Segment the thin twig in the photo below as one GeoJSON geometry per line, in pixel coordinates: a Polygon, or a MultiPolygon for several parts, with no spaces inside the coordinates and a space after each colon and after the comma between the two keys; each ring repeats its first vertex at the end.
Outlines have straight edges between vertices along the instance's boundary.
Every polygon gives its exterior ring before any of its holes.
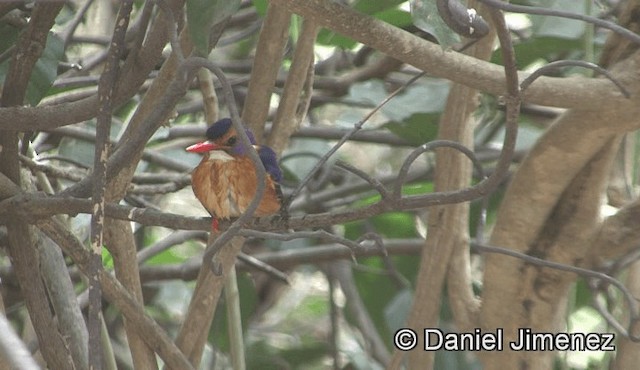
{"type": "Polygon", "coordinates": [[[634,335],[632,328],[640,319],[640,310],[638,302],[635,297],[626,287],[623,283],[612,277],[601,272],[546,260],[515,251],[515,250],[504,248],[483,244],[474,244],[473,247],[476,251],[501,254],[517,258],[525,262],[539,266],[551,268],[562,271],[571,272],[583,277],[595,279],[604,282],[608,283],[616,287],[623,295],[628,304],[631,317],[628,330],[629,338],[634,341],[640,341],[640,336],[634,335]]]}
{"type": "Polygon", "coordinates": [[[570,19],[574,19],[579,20],[599,26],[610,30],[635,43],[640,45],[640,36],[625,28],[613,22],[590,16],[576,13],[566,12],[561,10],[551,9],[539,7],[510,4],[499,0],[477,0],[480,2],[494,8],[509,12],[535,15],[552,16],[570,19]]]}
{"type": "Polygon", "coordinates": [[[381,198],[385,199],[389,196],[389,192],[384,185],[377,179],[370,176],[363,171],[343,161],[339,160],[335,164],[336,166],[354,174],[364,180],[374,188],[380,194],[381,198]]]}
{"type": "Polygon", "coordinates": [[[169,37],[172,50],[178,61],[180,63],[184,61],[185,57],[182,50],[178,36],[178,23],[177,23],[172,10],[165,0],[155,0],[155,2],[158,6],[163,11],[164,15],[167,19],[167,26],[169,30],[169,37]]]}
{"type": "Polygon", "coordinates": [[[424,144],[413,150],[405,160],[398,174],[398,176],[393,189],[393,199],[400,199],[401,195],[402,185],[404,185],[408,173],[412,163],[423,153],[429,151],[444,147],[449,147],[458,150],[471,160],[475,169],[483,180],[485,178],[483,169],[481,164],[476,157],[474,152],[458,142],[447,140],[437,140],[424,144]]]}
{"type": "Polygon", "coordinates": [[[263,272],[288,285],[290,285],[289,279],[286,274],[272,266],[251,255],[240,253],[238,256],[238,260],[242,262],[253,269],[263,272]]]}
{"type": "Polygon", "coordinates": [[[607,70],[593,63],[576,60],[557,60],[549,63],[537,69],[530,75],[523,80],[520,85],[521,92],[524,92],[537,78],[554,69],[563,67],[572,66],[581,67],[593,70],[602,74],[614,84],[626,98],[630,98],[630,94],[626,88],[607,70]]]}
{"type": "Polygon", "coordinates": [[[340,140],[316,163],[312,169],[293,192],[289,196],[287,200],[283,203],[283,208],[288,208],[292,201],[323,166],[334,153],[345,143],[349,140],[351,136],[361,129],[366,122],[387,103],[413,83],[426,74],[422,73],[415,76],[408,81],[389,95],[359,121],[354,126],[351,130],[344,134],[340,140]]]}
{"type": "MultiPolygon", "coordinates": [[[[243,236],[287,241],[304,238],[315,238],[329,241],[343,245],[348,248],[354,253],[363,249],[362,245],[358,242],[353,241],[336,235],[325,230],[305,231],[290,232],[285,234],[281,233],[277,233],[265,232],[247,229],[241,229],[238,234],[243,236]]],[[[355,254],[352,254],[352,259],[355,259],[355,254]]]]}
{"type": "Polygon", "coordinates": [[[94,0],[86,0],[80,9],[77,11],[67,27],[61,32],[61,37],[64,42],[65,48],[69,43],[78,26],[83,22],[86,13],[91,5],[93,4],[94,0]]]}

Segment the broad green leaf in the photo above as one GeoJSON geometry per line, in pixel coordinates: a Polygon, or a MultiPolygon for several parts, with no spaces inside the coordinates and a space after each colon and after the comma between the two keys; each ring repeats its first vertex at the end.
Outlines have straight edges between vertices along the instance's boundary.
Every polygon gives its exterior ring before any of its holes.
{"type": "MultiPolygon", "coordinates": [[[[554,37],[564,39],[578,39],[582,37],[586,28],[585,22],[559,17],[534,15],[530,17],[532,22],[532,29],[536,37],[554,37]]],[[[586,6],[584,1],[548,0],[539,0],[537,6],[557,10],[584,15],[586,12],[586,6]]]]}
{"type": "Polygon", "coordinates": [[[584,280],[580,279],[576,282],[574,289],[573,287],[573,292],[575,296],[573,303],[573,307],[571,307],[572,313],[582,308],[586,307],[590,307],[593,301],[593,296],[592,292],[587,283],[586,284],[584,280]]]}
{"type": "Polygon", "coordinates": [[[187,0],[187,11],[188,28],[189,34],[197,52],[204,56],[209,55],[209,41],[211,28],[233,14],[239,9],[240,4],[240,0],[187,0]]]}
{"type": "MultiPolygon", "coordinates": [[[[25,101],[32,106],[37,105],[46,95],[57,76],[57,69],[59,61],[63,59],[64,55],[64,43],[62,39],[55,34],[50,32],[47,38],[47,42],[40,58],[36,63],[33,69],[27,88],[25,101]]],[[[12,57],[0,64],[0,85],[4,82],[12,57]]],[[[0,49],[14,45],[16,40],[11,44],[4,43],[4,34],[0,43],[0,49]]],[[[11,39],[18,36],[10,31],[7,38],[11,39]]]]}
{"type": "Polygon", "coordinates": [[[180,263],[184,262],[187,258],[183,256],[178,255],[169,249],[152,257],[144,263],[150,265],[168,265],[180,263]]]}
{"type": "Polygon", "coordinates": [[[417,113],[400,122],[395,121],[391,121],[385,124],[384,127],[399,137],[417,146],[436,139],[438,130],[438,121],[441,114],[435,113],[417,113]]]}
{"type": "MultiPolygon", "coordinates": [[[[354,269],[354,278],[362,299],[378,331],[383,338],[391,338],[394,328],[390,327],[386,315],[389,310],[388,305],[397,297],[399,289],[397,285],[388,278],[382,259],[379,257],[372,257],[368,258],[359,258],[357,264],[364,267],[361,269],[354,269]]],[[[391,260],[396,270],[403,276],[413,283],[417,274],[420,259],[415,256],[393,256],[391,260]]],[[[347,316],[348,320],[353,318],[347,316]]]]}
{"type": "Polygon", "coordinates": [[[94,145],[86,141],[74,138],[64,137],[61,140],[58,150],[60,155],[65,156],[63,157],[71,158],[83,164],[88,167],[92,167],[94,161],[93,159],[95,151],[94,145]]]}
{"type": "MultiPolygon", "coordinates": [[[[93,167],[94,161],[94,155],[95,151],[94,144],[84,140],[68,137],[63,137],[58,148],[58,154],[65,157],[70,158],[83,164],[89,167],[93,167]]],[[[122,126],[118,122],[113,122],[111,128],[110,138],[115,139],[122,126]]],[[[89,131],[95,132],[95,120],[86,123],[81,127],[89,131]]]]}
{"type": "Polygon", "coordinates": [[[460,42],[460,37],[452,30],[447,26],[438,13],[436,2],[433,0],[410,0],[411,9],[411,13],[413,20],[415,26],[434,36],[443,49],[449,48],[454,44],[460,42]]]}
{"type": "MultiPolygon", "coordinates": [[[[406,88],[404,92],[396,96],[381,108],[381,112],[393,122],[403,123],[411,120],[427,118],[427,116],[413,117],[418,113],[438,113],[442,111],[444,107],[450,86],[448,82],[436,79],[424,79],[417,83],[406,88]]],[[[370,80],[363,82],[354,84],[350,87],[348,98],[349,100],[367,104],[374,106],[382,102],[389,94],[383,81],[377,80],[370,80]]],[[[425,143],[422,140],[420,144],[425,143]]]]}
{"type": "MultiPolygon", "coordinates": [[[[515,149],[518,150],[528,151],[536,142],[544,132],[544,130],[537,126],[532,124],[530,120],[523,116],[520,120],[520,123],[518,129],[518,135],[515,149]]],[[[504,140],[504,126],[499,129],[493,139],[493,144],[489,144],[494,147],[500,147],[504,140]]]]}
{"type": "MultiPolygon", "coordinates": [[[[543,60],[547,61],[554,60],[573,51],[576,52],[582,52],[583,42],[579,39],[574,39],[551,37],[535,37],[515,45],[514,48],[518,64],[523,69],[538,61],[543,60]]],[[[492,58],[492,62],[502,64],[502,56],[501,49],[497,49],[492,58]]]]}
{"type": "Polygon", "coordinates": [[[322,357],[326,356],[330,349],[328,342],[324,341],[314,341],[312,342],[307,342],[300,346],[282,351],[280,353],[285,360],[294,368],[300,368],[306,366],[308,366],[314,362],[321,364],[322,357]]]}
{"type": "Polygon", "coordinates": [[[46,46],[41,57],[36,64],[32,73],[27,89],[27,102],[33,106],[37,105],[40,101],[47,93],[57,76],[57,70],[59,62],[64,58],[64,42],[60,37],[53,33],[49,33],[46,46]]]}
{"type": "Polygon", "coordinates": [[[368,0],[359,0],[354,4],[354,9],[360,12],[367,14],[373,14],[393,8],[395,8],[399,5],[405,2],[405,0],[378,0],[374,1],[368,0]]]}
{"type": "Polygon", "coordinates": [[[374,106],[381,102],[388,94],[384,86],[384,82],[378,79],[371,80],[355,83],[350,86],[348,98],[350,100],[374,106]]]}
{"type": "Polygon", "coordinates": [[[390,330],[394,331],[407,325],[406,322],[413,300],[413,292],[409,289],[403,289],[394,296],[392,300],[388,303],[384,309],[384,313],[385,319],[390,330]]]}
{"type": "MultiPolygon", "coordinates": [[[[318,159],[322,157],[330,148],[327,142],[323,140],[313,139],[305,139],[301,138],[293,141],[285,154],[286,158],[282,161],[281,166],[285,171],[284,178],[287,182],[296,184],[307,176],[314,166],[318,159]],[[291,156],[288,155],[296,153],[291,156]]],[[[330,159],[329,164],[336,160],[330,159]]]]}
{"type": "MultiPolygon", "coordinates": [[[[397,27],[403,27],[412,24],[411,16],[405,11],[398,8],[398,5],[404,2],[400,0],[384,0],[380,1],[360,0],[354,5],[354,9],[362,13],[374,16],[374,17],[397,27]]],[[[322,29],[319,33],[317,38],[317,42],[322,45],[327,45],[339,47],[345,49],[352,49],[359,44],[354,40],[326,29],[322,29]]]]}
{"type": "Polygon", "coordinates": [[[450,87],[449,82],[437,79],[425,79],[406,88],[404,92],[395,97],[381,108],[384,114],[392,120],[401,121],[406,119],[417,113],[438,113],[443,111],[450,87]]]}
{"type": "Polygon", "coordinates": [[[313,364],[320,361],[325,357],[329,350],[327,341],[299,344],[295,347],[283,349],[279,341],[267,340],[261,340],[247,343],[246,353],[247,369],[278,370],[285,368],[295,368],[314,369],[313,364]]]}
{"type": "Polygon", "coordinates": [[[323,29],[318,33],[317,40],[318,44],[328,46],[333,46],[338,47],[344,49],[353,49],[358,43],[354,40],[350,38],[346,37],[334,32],[327,29],[323,29]]]}
{"type": "MultiPolygon", "coordinates": [[[[240,306],[240,311],[243,330],[246,330],[249,324],[251,315],[255,312],[259,299],[254,283],[248,274],[238,273],[237,278],[240,306]]],[[[226,334],[228,331],[228,325],[226,311],[226,299],[222,296],[214,317],[213,323],[209,333],[209,338],[211,342],[215,343],[218,348],[225,350],[229,350],[229,339],[226,334]],[[220,333],[225,333],[225,335],[220,335],[220,333]]]]}
{"type": "Polygon", "coordinates": [[[7,49],[15,44],[19,34],[19,29],[4,23],[0,23],[0,35],[3,35],[0,38],[0,53],[4,53],[7,49]]]}
{"type": "Polygon", "coordinates": [[[108,269],[113,269],[114,265],[113,257],[112,256],[106,247],[102,247],[101,249],[102,259],[103,266],[107,268],[108,269]]]}
{"type": "Polygon", "coordinates": [[[405,11],[398,8],[393,8],[391,9],[384,10],[374,15],[379,19],[385,22],[400,28],[408,26],[413,24],[410,12],[405,11]]]}
{"type": "Polygon", "coordinates": [[[252,0],[253,3],[256,10],[259,15],[264,16],[265,16],[267,11],[268,5],[268,1],[266,0],[252,0]]]}

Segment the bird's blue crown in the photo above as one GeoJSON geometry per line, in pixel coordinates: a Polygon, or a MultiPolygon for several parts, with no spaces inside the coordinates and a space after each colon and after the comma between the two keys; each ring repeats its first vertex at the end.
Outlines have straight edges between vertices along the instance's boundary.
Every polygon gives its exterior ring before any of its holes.
{"type": "MultiPolygon", "coordinates": [[[[217,121],[213,124],[207,129],[206,134],[207,139],[211,140],[215,140],[223,136],[232,128],[233,124],[231,118],[224,118],[217,121]]],[[[251,131],[247,129],[244,129],[252,145],[255,145],[256,143],[255,137],[251,131]]]]}
{"type": "MultiPolygon", "coordinates": [[[[258,146],[257,151],[266,171],[276,182],[280,182],[282,178],[282,173],[278,163],[276,154],[269,146],[258,146]]],[[[224,136],[232,127],[232,120],[229,118],[223,118],[212,125],[207,129],[206,134],[207,139],[214,141],[224,136]]],[[[239,142],[231,148],[232,155],[244,155],[246,151],[240,142],[239,142]]],[[[252,145],[256,145],[256,141],[254,135],[249,129],[244,129],[252,145]]]]}

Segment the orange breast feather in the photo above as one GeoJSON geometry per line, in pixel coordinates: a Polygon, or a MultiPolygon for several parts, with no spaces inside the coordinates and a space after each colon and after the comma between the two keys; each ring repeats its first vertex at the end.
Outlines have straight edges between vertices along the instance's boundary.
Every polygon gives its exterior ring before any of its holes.
{"type": "MultiPolygon", "coordinates": [[[[198,199],[213,216],[223,219],[240,216],[247,208],[255,196],[257,187],[257,179],[252,161],[247,157],[237,157],[232,160],[215,160],[206,155],[192,174],[192,186],[194,193],[198,199]]],[[[280,209],[280,202],[276,192],[273,180],[267,175],[265,192],[259,205],[254,215],[259,217],[275,213],[280,209]]]]}

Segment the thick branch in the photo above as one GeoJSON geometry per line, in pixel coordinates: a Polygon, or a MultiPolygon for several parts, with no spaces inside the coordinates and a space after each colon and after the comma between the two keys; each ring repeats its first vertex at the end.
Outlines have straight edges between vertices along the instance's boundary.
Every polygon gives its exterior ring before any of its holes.
{"type": "MultiPolygon", "coordinates": [[[[26,107],[16,107],[0,108],[0,129],[29,130],[50,129],[87,120],[96,116],[99,104],[97,94],[79,101],[52,106],[26,107]]],[[[126,61],[124,65],[114,93],[114,105],[118,107],[132,97],[145,80],[151,70],[156,67],[161,58],[161,53],[168,39],[167,32],[168,26],[165,17],[159,16],[151,28],[140,51],[126,61]]],[[[173,0],[169,2],[174,6],[181,7],[184,0],[173,0]]]]}
{"type": "Polygon", "coordinates": [[[640,200],[636,200],[622,208],[614,215],[607,218],[596,233],[593,240],[589,255],[587,265],[593,267],[598,266],[601,262],[617,258],[640,246],[640,229],[637,225],[640,218],[640,200]]]}
{"type": "Polygon", "coordinates": [[[242,118],[246,125],[253,131],[257,138],[262,138],[265,123],[267,119],[271,100],[271,94],[280,68],[285,46],[287,42],[291,13],[283,7],[270,4],[261,30],[256,52],[261,58],[255,58],[246,99],[251,104],[245,104],[242,114],[242,118]]]}
{"type": "MultiPolygon", "coordinates": [[[[135,327],[147,344],[157,352],[166,363],[180,369],[192,369],[190,364],[159,325],[145,313],[143,308],[109,272],[101,268],[100,279],[106,298],[121,311],[124,317],[135,327]]],[[[37,226],[61,247],[65,253],[69,255],[84,274],[89,273],[90,253],[75,236],[62,225],[52,220],[41,220],[37,226]]]]}
{"type": "MultiPolygon", "coordinates": [[[[505,81],[502,67],[451,51],[445,51],[438,45],[429,42],[384,22],[357,12],[352,9],[337,2],[326,0],[297,1],[293,0],[271,0],[271,3],[282,5],[291,11],[304,17],[312,19],[320,25],[354,39],[402,61],[412,65],[434,76],[445,78],[470,87],[497,95],[505,95],[505,81]]],[[[570,108],[589,108],[594,110],[612,106],[631,106],[610,82],[595,79],[573,78],[541,78],[523,95],[523,101],[543,105],[570,108]]]]}

